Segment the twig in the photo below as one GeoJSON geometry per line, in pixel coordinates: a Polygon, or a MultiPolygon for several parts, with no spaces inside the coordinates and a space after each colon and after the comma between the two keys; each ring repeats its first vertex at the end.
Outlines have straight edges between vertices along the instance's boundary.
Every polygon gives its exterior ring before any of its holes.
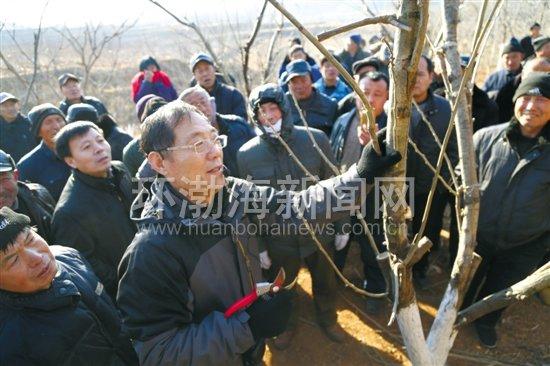
{"type": "Polygon", "coordinates": [[[224,75],[225,79],[228,83],[234,84],[228,73],[226,72],[222,61],[218,57],[216,53],[212,47],[210,43],[204,35],[199,27],[194,23],[190,21],[185,17],[181,18],[177,16],[167,9],[157,1],[153,0],[148,0],[153,4],[161,9],[173,18],[180,24],[193,30],[199,37],[201,41],[205,47],[207,51],[214,60],[217,67],[220,72],[224,75]]]}
{"type": "Polygon", "coordinates": [[[267,5],[267,0],[264,0],[263,5],[259,14],[252,32],[249,38],[242,49],[242,53],[243,59],[242,68],[244,83],[245,85],[246,95],[250,95],[251,90],[250,86],[250,82],[248,76],[248,70],[249,62],[250,50],[256,38],[258,33],[261,26],[262,21],[267,5]]]}
{"type": "Polygon", "coordinates": [[[411,27],[401,22],[394,14],[390,15],[386,15],[378,16],[372,18],[368,18],[339,27],[322,33],[317,36],[317,39],[321,42],[339,34],[344,33],[351,30],[368,25],[379,24],[390,24],[396,27],[405,31],[411,31],[411,27]]]}
{"type": "Polygon", "coordinates": [[[284,17],[281,13],[281,19],[277,27],[273,33],[270,40],[267,52],[266,59],[266,65],[264,70],[262,82],[265,83],[269,76],[270,72],[273,65],[273,56],[275,44],[281,33],[284,26],[284,17]]]}
{"type": "MultiPolygon", "coordinates": [[[[289,12],[280,4],[275,0],[267,0],[279,11],[304,35],[328,60],[332,64],[337,68],[341,75],[348,83],[360,98],[364,106],[368,113],[369,118],[368,123],[368,130],[372,137],[376,135],[375,123],[373,109],[362,90],[352,76],[348,72],[324,46],[317,39],[314,35],[310,32],[289,12]]],[[[372,140],[374,149],[379,156],[381,153],[380,147],[377,139],[375,138],[372,140]]]]}
{"type": "MultiPolygon", "coordinates": [[[[309,126],[301,108],[295,96],[292,92],[290,93],[301,120],[305,127],[309,138],[313,145],[313,146],[325,162],[330,168],[336,176],[342,173],[330,160],[319,147],[316,141],[311,133],[309,126]]],[[[360,211],[361,210],[356,210],[355,214],[358,219],[362,225],[370,246],[376,257],[380,254],[377,246],[371,232],[360,211]]]]}
{"type": "MultiPolygon", "coordinates": [[[[426,157],[425,154],[420,151],[418,147],[410,137],[408,139],[409,144],[413,147],[413,148],[417,154],[421,157],[428,168],[435,174],[436,174],[436,170],[426,157]]],[[[441,176],[440,174],[437,174],[438,178],[444,187],[455,196],[457,195],[457,192],[451,187],[448,184],[441,176]]]]}

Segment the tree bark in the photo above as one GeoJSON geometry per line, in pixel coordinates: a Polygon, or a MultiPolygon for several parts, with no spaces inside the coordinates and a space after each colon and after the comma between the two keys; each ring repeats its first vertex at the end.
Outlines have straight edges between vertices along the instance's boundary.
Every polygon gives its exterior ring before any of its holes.
{"type": "Polygon", "coordinates": [[[415,82],[417,69],[424,42],[428,19],[429,9],[427,1],[413,1],[403,0],[400,5],[398,17],[402,22],[410,26],[412,31],[408,32],[397,28],[393,52],[394,61],[390,68],[390,109],[388,121],[388,143],[401,153],[403,157],[402,161],[392,168],[386,176],[394,178],[391,182],[383,183],[392,194],[391,200],[385,200],[384,207],[385,216],[384,225],[392,270],[396,279],[394,286],[394,309],[396,318],[410,359],[414,365],[431,365],[432,362],[422,330],[417,302],[412,282],[412,264],[405,265],[404,263],[410,248],[407,236],[407,225],[405,218],[407,208],[402,205],[392,205],[392,202],[400,202],[400,197],[407,189],[405,183],[408,136],[412,103],[412,88],[415,82]]]}

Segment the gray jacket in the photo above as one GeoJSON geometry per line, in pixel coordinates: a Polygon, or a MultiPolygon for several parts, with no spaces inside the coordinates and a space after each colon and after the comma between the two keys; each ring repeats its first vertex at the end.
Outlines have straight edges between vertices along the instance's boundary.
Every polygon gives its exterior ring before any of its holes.
{"type": "MultiPolygon", "coordinates": [[[[120,282],[117,301],[123,317],[123,322],[131,337],[141,365],[242,365],[242,354],[255,344],[248,323],[249,315],[243,311],[225,320],[223,312],[252,289],[252,283],[261,280],[260,264],[253,230],[261,226],[281,225],[289,221],[298,222],[295,207],[305,207],[304,216],[314,224],[326,222],[325,215],[316,215],[316,220],[312,219],[312,212],[321,212],[337,206],[341,199],[358,204],[351,192],[355,189],[369,189],[353,167],[344,174],[320,183],[301,192],[276,191],[270,187],[260,187],[241,179],[227,178],[227,184],[214,198],[214,205],[209,212],[201,211],[200,217],[193,217],[191,204],[168,184],[163,184],[159,178],[153,183],[150,194],[144,190],[133,203],[138,212],[144,201],[143,213],[138,222],[139,230],[119,265],[120,282]],[[257,212],[255,206],[260,196],[264,198],[265,206],[264,215],[257,212]],[[290,218],[280,214],[280,210],[291,212],[290,218]]],[[[350,214],[345,205],[343,210],[332,213],[333,221],[350,214]]]]}
{"type": "Polygon", "coordinates": [[[482,129],[474,134],[474,144],[476,155],[481,194],[480,210],[478,228],[478,241],[494,245],[499,249],[507,249],[540,239],[546,241],[548,248],[550,240],[550,123],[546,125],[535,146],[530,149],[521,159],[514,146],[519,129],[515,122],[496,125],[482,129]]]}
{"type": "MultiPolygon", "coordinates": [[[[237,157],[240,178],[254,181],[255,184],[268,185],[276,189],[285,189],[298,190],[304,189],[314,184],[313,182],[289,154],[283,145],[274,136],[264,133],[249,141],[240,148],[237,157]]],[[[321,180],[327,179],[334,175],[330,168],[313,146],[305,128],[301,126],[296,126],[287,118],[283,118],[281,130],[281,136],[309,172],[321,180]]],[[[277,233],[266,233],[260,237],[260,251],[267,249],[271,252],[275,251],[285,255],[297,256],[303,258],[315,252],[317,247],[308,233],[306,225],[300,225],[299,235],[284,235],[277,233]]],[[[334,165],[335,161],[327,136],[321,131],[311,127],[310,131],[319,147],[334,165]]],[[[321,242],[326,245],[333,242],[335,230],[324,230],[324,235],[317,235],[321,242]]]]}

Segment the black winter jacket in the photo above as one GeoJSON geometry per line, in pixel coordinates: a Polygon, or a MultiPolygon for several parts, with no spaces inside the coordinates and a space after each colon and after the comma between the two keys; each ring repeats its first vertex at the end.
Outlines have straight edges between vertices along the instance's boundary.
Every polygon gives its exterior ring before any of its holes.
{"type": "Polygon", "coordinates": [[[137,365],[137,359],[128,338],[122,333],[119,315],[116,308],[89,265],[75,249],[59,246],[51,246],[50,248],[56,259],[58,271],[49,289],[31,294],[18,294],[0,290],[0,365],[44,365],[48,366],[73,365],[78,366],[91,365],[137,365]]]}
{"type": "MultiPolygon", "coordinates": [[[[330,136],[333,125],[336,119],[337,103],[326,95],[318,91],[313,86],[313,91],[310,97],[305,100],[298,101],[298,105],[299,105],[309,126],[323,131],[328,136],[330,136]]],[[[303,126],[303,123],[297,110],[293,99],[289,91],[285,95],[287,105],[290,106],[290,117],[289,117],[294,124],[303,126]]]]}
{"type": "Polygon", "coordinates": [[[37,233],[49,243],[53,242],[53,237],[51,231],[51,222],[55,206],[55,202],[54,200],[45,187],[35,183],[25,183],[18,180],[18,192],[17,196],[18,202],[18,207],[15,211],[29,216],[32,226],[36,226],[37,230],[37,233]]]}
{"type": "Polygon", "coordinates": [[[481,195],[478,229],[478,238],[480,242],[491,243],[498,249],[509,249],[538,239],[546,242],[547,250],[550,246],[550,126],[548,122],[535,144],[521,159],[515,147],[519,137],[518,122],[514,119],[510,122],[489,127],[474,133],[474,145],[477,161],[481,195]]]}
{"type": "Polygon", "coordinates": [[[209,95],[215,98],[217,113],[225,115],[236,115],[242,117],[246,122],[247,118],[246,103],[244,98],[240,91],[234,87],[224,84],[217,80],[216,81],[214,87],[209,93],[209,95]]]}
{"type": "MultiPolygon", "coordinates": [[[[233,303],[251,290],[253,283],[262,279],[255,234],[261,226],[281,225],[289,220],[301,223],[292,207],[304,207],[304,217],[314,223],[327,222],[325,215],[317,214],[315,220],[310,219],[313,212],[321,213],[336,206],[340,201],[358,203],[351,198],[353,189],[368,189],[363,179],[358,178],[356,169],[352,168],[347,173],[297,193],[277,191],[269,187],[260,187],[243,180],[229,177],[225,187],[214,198],[214,204],[209,212],[202,210],[200,217],[193,217],[194,207],[168,183],[157,178],[152,185],[150,193],[144,190],[134,202],[133,209],[144,211],[138,220],[139,231],[123,258],[119,267],[120,281],[117,301],[123,315],[123,321],[130,333],[141,365],[242,365],[242,354],[255,343],[248,324],[249,315],[243,311],[225,320],[223,312],[233,303]],[[265,197],[265,209],[258,211],[257,204],[261,197],[265,197]],[[289,219],[279,213],[287,210],[290,214],[289,219]]],[[[350,215],[344,203],[341,211],[333,212],[331,219],[335,220],[350,215]]]]}
{"type": "Polygon", "coordinates": [[[52,230],[56,243],[72,247],[79,250],[90,263],[97,275],[104,284],[108,293],[115,298],[117,286],[117,268],[124,252],[132,240],[136,231],[135,225],[130,219],[130,210],[132,199],[132,189],[129,174],[121,162],[112,161],[112,178],[95,178],[74,170],[65,187],[55,210],[52,225],[52,230]]]}

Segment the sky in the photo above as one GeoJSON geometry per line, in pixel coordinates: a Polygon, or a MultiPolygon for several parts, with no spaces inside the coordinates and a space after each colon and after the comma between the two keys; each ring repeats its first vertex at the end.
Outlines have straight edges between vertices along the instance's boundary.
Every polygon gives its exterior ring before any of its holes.
{"type": "MultiPolygon", "coordinates": [[[[0,21],[10,27],[37,27],[43,12],[43,26],[55,26],[66,25],[70,27],[77,27],[86,22],[109,24],[119,24],[127,19],[132,20],[139,19],[139,24],[161,24],[171,20],[167,15],[148,0],[95,0],[91,2],[87,0],[18,0],[9,2],[9,11],[0,13],[0,21]]],[[[219,21],[227,17],[244,21],[255,18],[262,4],[262,0],[158,0],[162,5],[179,16],[186,16],[191,19],[219,21]]],[[[284,0],[283,4],[290,10],[302,21],[312,21],[321,17],[325,19],[360,19],[364,17],[364,13],[358,14],[357,10],[363,9],[362,1],[358,0],[284,0]]],[[[381,11],[392,9],[392,0],[370,0],[369,4],[381,11]]],[[[275,10],[268,4],[272,15],[275,10]]]]}

